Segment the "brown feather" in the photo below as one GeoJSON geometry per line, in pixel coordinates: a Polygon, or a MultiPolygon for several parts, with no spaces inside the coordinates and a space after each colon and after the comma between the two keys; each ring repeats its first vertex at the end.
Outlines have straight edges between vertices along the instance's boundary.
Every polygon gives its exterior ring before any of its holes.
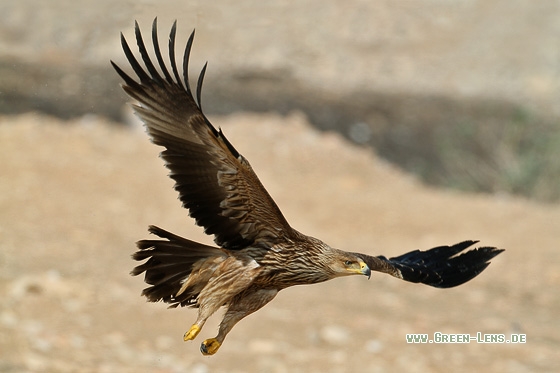
{"type": "MultiPolygon", "coordinates": [[[[175,182],[175,188],[183,205],[198,224],[204,227],[206,233],[214,235],[217,245],[232,250],[238,250],[250,245],[256,245],[263,248],[279,237],[293,235],[293,231],[274,202],[261,183],[246,159],[242,157],[226,138],[221,130],[216,130],[202,112],[193,96],[186,76],[194,32],[190,37],[184,56],[184,83],[176,70],[173,51],[169,53],[175,78],[171,77],[161,55],[158,43],[153,42],[159,67],[163,72],[165,79],[159,74],[148,54],[136,23],[136,37],[141,56],[147,71],[140,64],[131,51],[125,38],[121,38],[123,49],[140,82],[135,81],[114,64],[117,71],[125,81],[124,90],[139,103],[133,107],[143,121],[153,142],[166,148],[161,154],[167,168],[171,171],[170,176],[175,182]]],[[[170,35],[170,44],[174,45],[175,24],[170,35]]],[[[157,33],[154,21],[153,40],[157,40],[157,33]]],[[[203,80],[199,79],[198,94],[203,80]]]]}
{"type": "Polygon", "coordinates": [[[201,288],[193,288],[186,292],[179,293],[185,280],[189,278],[192,272],[198,270],[202,262],[209,259],[222,258],[222,262],[227,256],[223,250],[195,242],[175,235],[155,226],[150,226],[150,232],[166,240],[142,240],[137,243],[139,250],[133,255],[133,259],[140,261],[148,259],[146,262],[136,267],[131,271],[131,275],[138,275],[145,272],[145,282],[151,286],[143,290],[142,295],[146,296],[150,302],[163,301],[172,305],[169,307],[183,306],[187,305],[191,306],[195,304],[201,288]]]}

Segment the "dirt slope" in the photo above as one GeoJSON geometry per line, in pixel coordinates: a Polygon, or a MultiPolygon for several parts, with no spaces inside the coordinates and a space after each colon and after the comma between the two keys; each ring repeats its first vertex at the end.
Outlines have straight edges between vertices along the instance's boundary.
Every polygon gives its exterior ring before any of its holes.
{"type": "MultiPolygon", "coordinates": [[[[217,355],[208,359],[198,353],[199,340],[185,344],[181,338],[196,316],[193,310],[167,310],[164,304],[148,304],[138,295],[143,287],[143,279],[129,277],[135,240],[146,237],[147,224],[156,224],[197,241],[211,242],[181,209],[156,149],[138,128],[119,128],[89,116],[67,124],[48,117],[31,114],[0,118],[0,372],[304,372],[469,371],[478,370],[518,372],[558,371],[560,362],[557,352],[560,345],[558,247],[560,240],[560,206],[539,206],[522,200],[457,194],[427,188],[383,163],[368,151],[351,146],[336,135],[314,131],[302,116],[240,115],[212,119],[249,160],[293,226],[343,249],[390,255],[474,238],[506,249],[478,279],[456,289],[438,290],[375,274],[372,279],[350,278],[314,286],[286,289],[272,303],[236,326],[217,355]],[[441,333],[526,333],[527,344],[406,344],[405,333],[441,333]]],[[[216,316],[198,339],[215,335],[216,316]]]]}

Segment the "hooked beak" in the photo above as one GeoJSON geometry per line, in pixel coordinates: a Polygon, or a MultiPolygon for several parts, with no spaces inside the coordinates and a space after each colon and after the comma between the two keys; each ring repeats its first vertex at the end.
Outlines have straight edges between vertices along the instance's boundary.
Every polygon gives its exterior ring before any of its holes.
{"type": "Polygon", "coordinates": [[[365,262],[361,260],[360,263],[360,269],[362,274],[368,277],[369,280],[371,276],[371,270],[365,262]]]}

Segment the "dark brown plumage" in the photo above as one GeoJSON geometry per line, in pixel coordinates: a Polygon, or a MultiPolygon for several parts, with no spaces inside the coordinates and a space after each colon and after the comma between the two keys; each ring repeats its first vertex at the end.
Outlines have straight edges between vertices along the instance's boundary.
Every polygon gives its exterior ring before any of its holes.
{"type": "Polygon", "coordinates": [[[151,285],[142,292],[150,301],[164,301],[172,307],[189,306],[198,308],[198,319],[184,336],[184,340],[194,339],[208,318],[221,306],[226,306],[226,311],[217,336],[202,342],[202,354],[215,354],[225,337],[238,321],[271,301],[278,291],[293,285],[318,283],[338,277],[356,274],[370,276],[371,271],[383,272],[404,280],[443,288],[457,286],[475,277],[487,267],[490,259],[503,251],[490,247],[483,247],[459,254],[476,242],[467,241],[451,246],[442,246],[423,252],[418,250],[390,259],[334,249],[318,239],[301,234],[290,226],[245,159],[226,138],[222,131],[213,127],[201,110],[201,90],[206,64],[199,76],[195,100],[191,91],[187,71],[194,33],[190,36],[185,50],[181,76],[175,60],[176,22],[172,27],[169,39],[170,71],[164,61],[159,45],[156,18],[152,28],[152,40],[157,66],[150,59],[137,23],[135,28],[136,40],[144,66],[139,63],[121,33],[123,50],[139,81],[135,80],[111,61],[113,66],[124,81],[123,88],[129,96],[137,101],[133,108],[143,121],[153,142],[165,148],[161,153],[183,205],[207,234],[212,235],[218,247],[207,246],[175,235],[152,225],[149,231],[162,239],[139,241],[133,259],[144,262],[133,269],[132,275],[145,274],[145,282],[151,285]]]}

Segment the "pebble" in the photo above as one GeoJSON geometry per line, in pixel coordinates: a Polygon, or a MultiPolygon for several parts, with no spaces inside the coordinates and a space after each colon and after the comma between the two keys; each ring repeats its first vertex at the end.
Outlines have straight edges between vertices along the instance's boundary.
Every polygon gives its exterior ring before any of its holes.
{"type": "Polygon", "coordinates": [[[335,345],[341,345],[348,342],[350,338],[350,332],[345,328],[340,326],[334,325],[329,325],[324,327],[320,331],[320,338],[324,341],[330,344],[335,345]]]}

